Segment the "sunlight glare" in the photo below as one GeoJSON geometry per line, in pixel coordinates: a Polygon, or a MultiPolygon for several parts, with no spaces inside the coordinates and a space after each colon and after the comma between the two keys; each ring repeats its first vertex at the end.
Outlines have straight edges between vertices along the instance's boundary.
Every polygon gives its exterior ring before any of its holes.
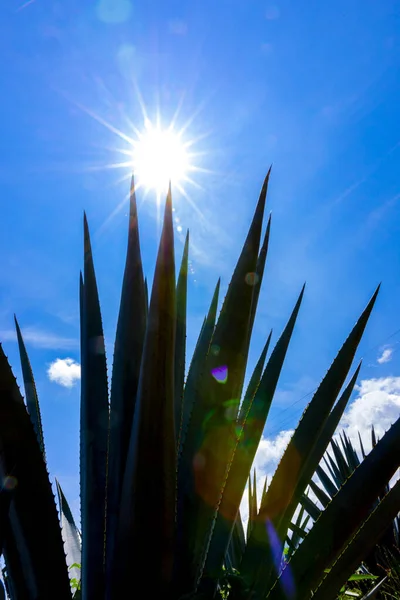
{"type": "Polygon", "coordinates": [[[133,142],[132,161],[133,169],[138,186],[154,190],[159,194],[165,193],[170,181],[174,184],[180,186],[185,179],[190,168],[188,155],[180,135],[171,128],[163,129],[160,125],[154,126],[150,121],[146,119],[144,132],[138,134],[138,139],[133,142]]]}

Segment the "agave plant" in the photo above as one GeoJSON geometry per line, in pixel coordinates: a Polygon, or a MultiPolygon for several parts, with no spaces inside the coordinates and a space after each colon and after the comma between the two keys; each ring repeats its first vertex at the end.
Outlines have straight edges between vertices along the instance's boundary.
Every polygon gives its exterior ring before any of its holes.
{"type": "Polygon", "coordinates": [[[268,171],[242,251],[217,319],[219,281],[187,369],[185,346],[189,236],[186,241],[176,283],[171,188],[168,193],[150,300],[142,267],[134,183],[131,187],[128,245],[109,390],[101,313],[88,227],[84,217],[84,269],[80,279],[81,365],[80,463],[81,533],[76,528],[59,485],[61,526],[47,471],[39,406],[33,375],[21,334],[17,326],[26,399],[22,397],[4,353],[0,346],[0,466],[4,483],[0,496],[1,546],[5,559],[12,600],[71,600],[76,568],[81,575],[79,595],[84,600],[118,600],[136,595],[170,599],[228,597],[233,600],[248,598],[278,600],[282,599],[335,598],[334,586],[343,584],[353,572],[360,536],[373,541],[399,510],[400,488],[396,483],[371,513],[371,508],[400,463],[400,419],[395,423],[333,497],[288,562],[281,560],[294,513],[324,453],[350,397],[359,372],[359,366],[341,393],[379,290],[374,293],[305,410],[272,479],[264,491],[259,508],[255,500],[248,533],[245,537],[239,507],[268,415],[303,298],[304,286],[287,323],[268,358],[270,335],[243,394],[249,348],[268,249],[271,219],[261,240],[269,176],[268,171]]]}

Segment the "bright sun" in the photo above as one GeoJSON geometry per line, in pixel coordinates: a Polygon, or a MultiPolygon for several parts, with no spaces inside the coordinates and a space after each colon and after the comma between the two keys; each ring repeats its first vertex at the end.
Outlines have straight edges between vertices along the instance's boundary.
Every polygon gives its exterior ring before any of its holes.
{"type": "Polygon", "coordinates": [[[179,133],[174,131],[172,127],[165,129],[154,125],[146,118],[144,131],[137,134],[137,139],[133,141],[132,160],[133,171],[138,185],[148,190],[153,189],[160,195],[165,193],[170,181],[179,187],[187,180],[190,167],[189,156],[179,133]]]}

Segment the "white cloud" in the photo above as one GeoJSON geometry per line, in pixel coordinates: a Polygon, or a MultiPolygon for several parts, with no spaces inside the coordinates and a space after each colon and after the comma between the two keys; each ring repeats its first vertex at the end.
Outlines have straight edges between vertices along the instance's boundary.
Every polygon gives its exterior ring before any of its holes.
{"type": "Polygon", "coordinates": [[[70,358],[61,359],[59,358],[52,362],[49,366],[47,373],[50,380],[62,386],[69,388],[73,387],[77,381],[81,379],[81,365],[70,358]]]}
{"type": "Polygon", "coordinates": [[[371,428],[373,423],[378,438],[383,435],[400,415],[400,377],[388,377],[386,378],[377,378],[366,380],[362,380],[359,386],[357,386],[358,396],[350,405],[348,409],[342,418],[339,429],[344,429],[358,450],[359,447],[358,440],[358,430],[365,445],[365,451],[370,450],[371,428]]]}
{"type": "MultiPolygon", "coordinates": [[[[47,349],[76,349],[78,346],[78,340],[74,338],[67,338],[53,334],[32,326],[30,327],[23,328],[22,333],[25,343],[38,348],[47,349]]],[[[4,342],[7,341],[17,342],[17,337],[14,329],[7,329],[5,330],[0,330],[0,341],[4,342]]]]}
{"type": "Polygon", "coordinates": [[[379,364],[383,364],[388,362],[391,361],[393,352],[393,349],[391,348],[385,348],[381,354],[377,359],[377,361],[379,364]]]}

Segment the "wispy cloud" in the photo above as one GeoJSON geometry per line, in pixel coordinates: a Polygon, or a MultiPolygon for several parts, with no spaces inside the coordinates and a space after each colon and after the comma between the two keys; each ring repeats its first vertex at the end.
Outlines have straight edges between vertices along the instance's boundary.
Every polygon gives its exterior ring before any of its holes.
{"type": "Polygon", "coordinates": [[[393,349],[391,348],[385,348],[377,359],[378,364],[383,364],[391,361],[393,353],[393,349]]]}
{"type": "MultiPolygon", "coordinates": [[[[48,349],[69,350],[78,349],[79,344],[77,339],[64,337],[32,326],[24,328],[22,332],[25,343],[33,346],[37,348],[48,349]]],[[[6,329],[4,330],[0,330],[0,341],[5,342],[11,341],[16,342],[17,340],[15,331],[12,329],[6,329]]]]}
{"type": "Polygon", "coordinates": [[[50,364],[47,373],[50,380],[51,381],[65,387],[70,388],[74,386],[76,382],[80,380],[81,376],[81,369],[80,364],[69,358],[62,359],[58,358],[50,364]]]}

